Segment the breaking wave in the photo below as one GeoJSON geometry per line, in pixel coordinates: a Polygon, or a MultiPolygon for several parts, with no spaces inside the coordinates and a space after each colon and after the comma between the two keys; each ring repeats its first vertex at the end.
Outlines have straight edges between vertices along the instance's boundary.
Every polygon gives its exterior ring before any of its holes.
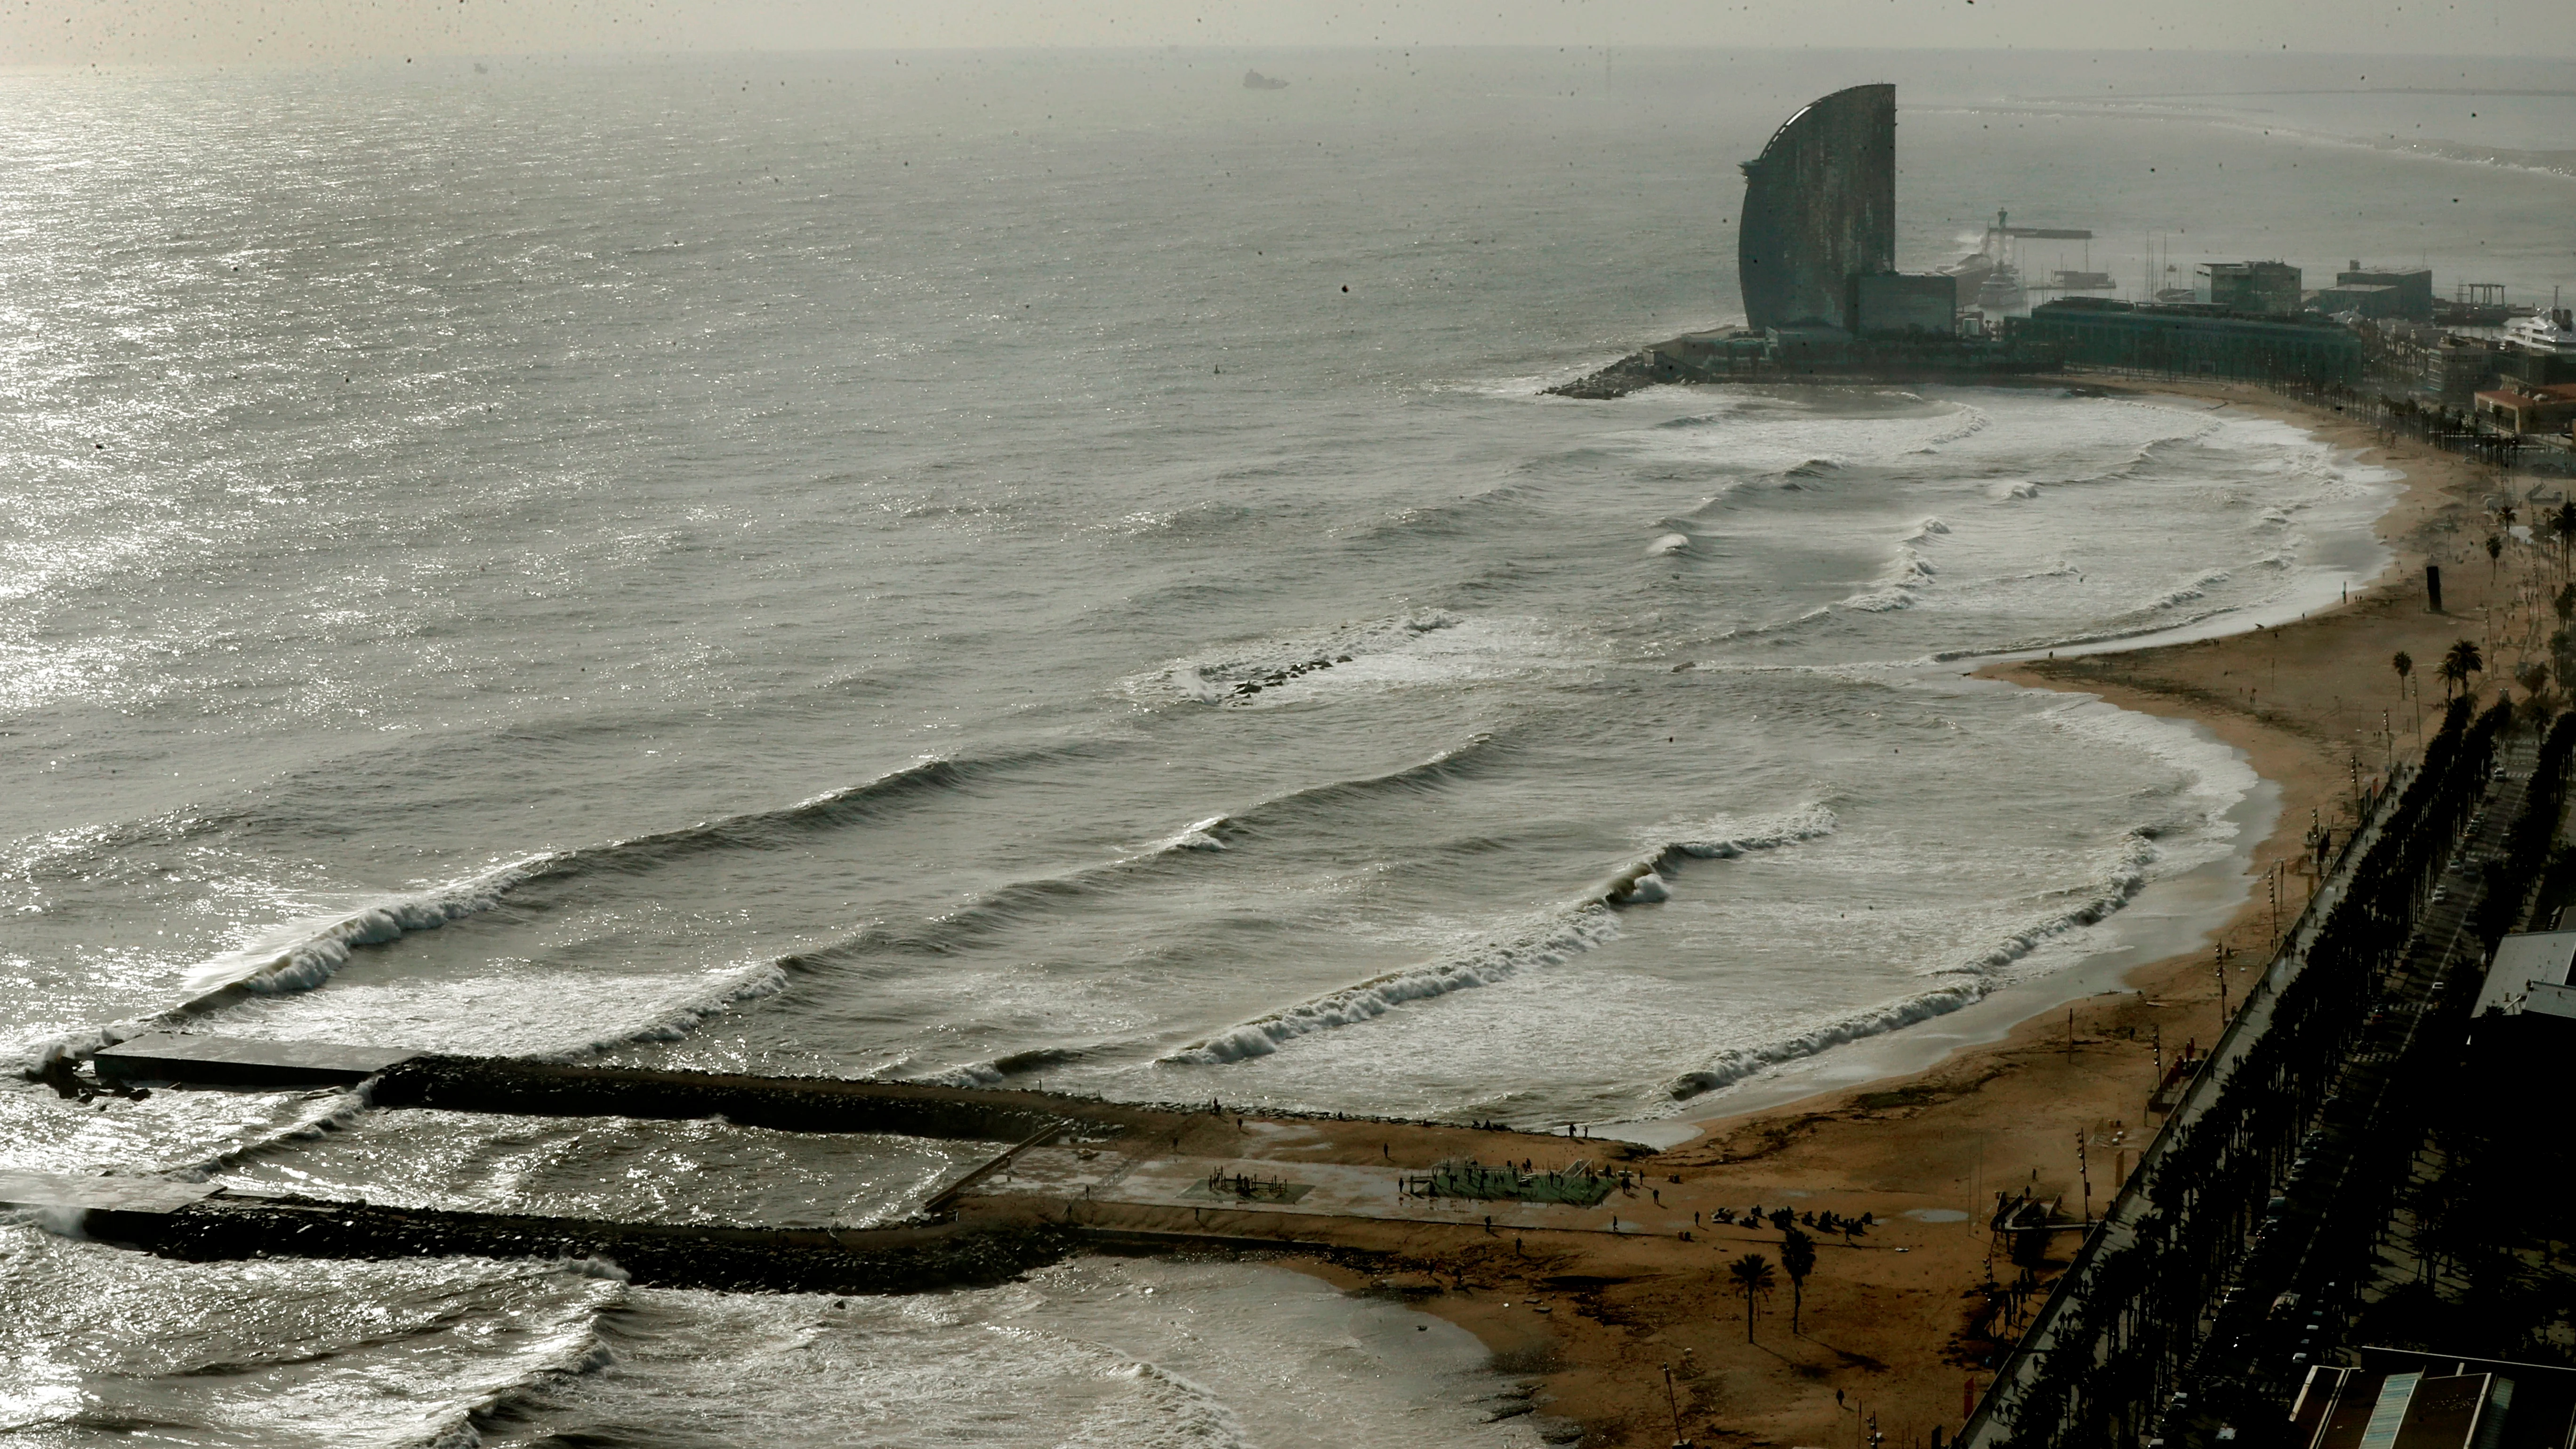
{"type": "Polygon", "coordinates": [[[1009,1054],[989,1061],[965,1064],[934,1073],[899,1078],[904,1081],[925,1085],[976,1088],[998,1087],[1016,1076],[1082,1060],[1089,1054],[1079,1048],[1040,1048],[1009,1054]]]}
{"type": "Polygon", "coordinates": [[[243,994],[280,994],[316,988],[347,963],[354,949],[390,943],[410,933],[436,929],[498,906],[513,888],[546,872],[562,856],[550,854],[525,858],[460,881],[380,902],[337,917],[282,928],[287,939],[255,943],[204,963],[190,972],[186,983],[199,993],[171,1009],[179,1017],[193,1016],[240,999],[243,994]]]}
{"type": "Polygon", "coordinates": [[[721,849],[777,849],[799,835],[868,821],[893,808],[942,795],[1011,769],[1072,758],[1082,752],[1079,746],[1063,746],[976,759],[922,758],[903,768],[774,809],[723,816],[685,826],[547,855],[527,879],[548,879],[607,870],[637,874],[697,853],[721,849]]]}
{"type": "Polygon", "coordinates": [[[1864,614],[1892,614],[1898,608],[1914,608],[1914,597],[1927,590],[1940,572],[1917,546],[1922,533],[1896,545],[1896,561],[1888,569],[1888,578],[1876,588],[1844,599],[1836,608],[1856,608],[1864,614]]]}
{"type": "Polygon", "coordinates": [[[2227,569],[2212,569],[2142,605],[2136,613],[2152,613],[2175,607],[2205,597],[2209,588],[2228,581],[2233,577],[2227,569]]]}
{"type": "Polygon", "coordinates": [[[677,1003],[643,1026],[594,1038],[586,1043],[536,1055],[542,1060],[571,1061],[650,1043],[679,1041],[694,1033],[704,1022],[742,1004],[776,995],[786,989],[791,979],[783,962],[771,961],[746,968],[699,995],[677,1003]]]}
{"type": "Polygon", "coordinates": [[[1734,833],[1712,830],[1672,839],[1612,877],[1601,897],[1602,904],[1617,906],[1658,902],[1669,898],[1670,877],[1689,860],[1733,859],[1750,852],[1770,850],[1828,836],[1839,827],[1833,811],[1820,804],[1812,804],[1734,833]]]}
{"type": "Polygon", "coordinates": [[[1181,867],[1192,858],[1228,851],[1234,841],[1312,819],[1330,821],[1354,806],[1379,799],[1433,795],[1451,783],[1484,772],[1508,751],[1491,736],[1480,734],[1458,747],[1386,774],[1330,782],[1288,792],[1234,813],[1208,816],[1142,848],[1139,853],[1062,874],[1006,883],[977,893],[955,907],[923,921],[904,925],[874,924],[842,941],[783,958],[780,965],[790,972],[829,971],[844,964],[883,954],[948,955],[1017,923],[1107,894],[1126,882],[1181,867]]]}
{"type": "Polygon", "coordinates": [[[2104,880],[2008,933],[1985,950],[1949,969],[1954,982],[1895,1002],[1861,1011],[1801,1033],[1758,1046],[1727,1051],[1703,1068],[1680,1075],[1667,1084],[1668,1094],[1677,1101],[1724,1089],[1773,1066],[1808,1057],[1849,1042],[1894,1031],[1974,1004],[2003,982],[2005,970],[2045,944],[2101,922],[2130,903],[2149,881],[2149,868],[2159,857],[2152,830],[2137,830],[2124,837],[2104,880]]]}
{"type": "Polygon", "coordinates": [[[1580,905],[1551,926],[1480,945],[1452,959],[1382,975],[1214,1035],[1161,1059],[1164,1064],[1225,1064],[1267,1055],[1297,1037],[1377,1018],[1403,1004],[1498,982],[1529,968],[1555,965],[1617,936],[1616,916],[1600,901],[1580,905]]]}
{"type": "Polygon", "coordinates": [[[1689,859],[1732,859],[1749,852],[1773,849],[1830,834],[1837,826],[1831,810],[1813,804],[1752,828],[1691,834],[1667,842],[1613,876],[1597,893],[1568,907],[1541,924],[1476,945],[1448,959],[1381,975],[1216,1034],[1160,1059],[1165,1064],[1224,1064],[1270,1054],[1296,1037],[1379,1018],[1400,1005],[1499,982],[1528,969],[1556,965],[1618,936],[1617,909],[1669,899],[1670,885],[1664,875],[1689,859]]]}
{"type": "MultiPolygon", "coordinates": [[[[2047,481],[2062,484],[2084,484],[2127,480],[2150,471],[2168,455],[2193,447],[2224,426],[2217,418],[2203,417],[2190,432],[2153,439],[2138,446],[2125,457],[2106,469],[2047,481]]],[[[2122,403],[2121,406],[2148,407],[2164,412],[2173,411],[2150,404],[2122,403]]]]}

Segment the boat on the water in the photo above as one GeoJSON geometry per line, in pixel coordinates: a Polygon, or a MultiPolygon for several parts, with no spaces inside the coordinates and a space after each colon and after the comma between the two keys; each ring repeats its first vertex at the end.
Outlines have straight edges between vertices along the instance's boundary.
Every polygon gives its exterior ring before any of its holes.
{"type": "Polygon", "coordinates": [[[2507,320],[2504,329],[2507,341],[2529,350],[2563,356],[2576,356],[2576,309],[2552,308],[2507,320]]]}

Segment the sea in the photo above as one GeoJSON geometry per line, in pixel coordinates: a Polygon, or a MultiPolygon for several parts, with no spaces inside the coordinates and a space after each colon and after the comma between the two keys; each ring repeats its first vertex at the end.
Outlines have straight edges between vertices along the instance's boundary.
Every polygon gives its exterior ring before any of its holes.
{"type": "MultiPolygon", "coordinates": [[[[2096,233],[2024,262],[2183,286],[2194,258],[2423,265],[2536,302],[2566,281],[2576,86],[2544,62],[2161,55],[1564,49],[431,59],[329,70],[7,72],[0,86],[0,1055],[23,1066],[149,1028],[622,1063],[1055,1089],[1126,1099],[1589,1127],[1652,1142],[1978,1012],[2027,1011],[2094,983],[2151,919],[2183,950],[2247,896],[2244,859],[2279,807],[2239,754],[2194,725],[1966,677],[1988,659],[2254,627],[2328,605],[2387,565],[2371,527],[2401,483],[2295,427],[2210,401],[2027,388],[1660,388],[1601,403],[1543,393],[1655,338],[1733,323],[1736,168],[1805,100],[1865,80],[1899,84],[1899,265],[1921,270],[1973,250],[1989,217],[2096,233]]],[[[1534,1445],[1475,1340],[1399,1305],[1254,1264],[1073,1261],[1001,1288],[912,1297],[736,1296],[639,1288],[607,1262],[164,1263],[25,1214],[0,1224],[0,1443],[35,1445],[1534,1445]]],[[[13,1074],[0,1089],[0,1170],[157,1176],[379,1201],[691,1221],[860,1225],[900,1219],[975,1156],[971,1143],[376,1110],[346,1093],[172,1092],[81,1107],[13,1074]]],[[[2375,705],[2354,707],[2355,754],[2386,747],[2375,705]]]]}

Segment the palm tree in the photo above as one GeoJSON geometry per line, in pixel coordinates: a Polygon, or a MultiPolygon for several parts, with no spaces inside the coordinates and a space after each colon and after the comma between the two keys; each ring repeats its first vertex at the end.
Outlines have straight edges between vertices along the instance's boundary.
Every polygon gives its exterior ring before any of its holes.
{"type": "Polygon", "coordinates": [[[1728,1264],[1727,1275],[1736,1293],[1743,1297],[1746,1305],[1748,1342],[1754,1342],[1754,1315],[1756,1299],[1767,1299],[1775,1285],[1775,1278],[1770,1260],[1759,1254],[1748,1254],[1728,1264]]]}
{"type": "Polygon", "coordinates": [[[2550,670],[2547,665],[2536,661],[2528,661],[2514,666],[2513,673],[2516,683],[2524,689],[2528,701],[2536,708],[2542,707],[2545,701],[2547,684],[2550,677],[2550,670]]]}
{"type": "Polygon", "coordinates": [[[1791,1281],[1793,1289],[1793,1334],[1799,1333],[1804,1281],[1816,1266],[1817,1252],[1814,1239],[1795,1227],[1786,1232],[1781,1251],[1781,1265],[1791,1281]]]}
{"type": "Polygon", "coordinates": [[[2392,667],[2400,680],[2401,690],[2401,701],[2405,696],[2406,684],[2413,667],[2411,656],[2406,651],[2400,650],[2395,653],[2391,661],[2392,667]]]}
{"type": "Polygon", "coordinates": [[[2446,699],[2450,696],[2452,686],[2456,685],[2464,689],[2469,675],[2482,672],[2484,667],[2482,654],[2476,641],[2463,638],[2456,641],[2446,652],[2438,671],[2446,683],[2446,699]]]}
{"type": "Polygon", "coordinates": [[[2503,543],[2502,537],[2492,533],[2485,539],[2485,549],[2491,561],[2491,589],[2494,584],[2503,543]]]}
{"type": "MultiPolygon", "coordinates": [[[[2576,616],[2576,582],[2567,583],[2553,598],[2552,603],[2554,612],[2562,625],[2569,624],[2576,616]]],[[[2576,507],[2575,503],[2566,507],[2576,507]]]]}
{"type": "Polygon", "coordinates": [[[2562,571],[2567,567],[2570,543],[2576,543],[2576,500],[2563,502],[2548,517],[2548,527],[2560,544],[2562,571]]]}

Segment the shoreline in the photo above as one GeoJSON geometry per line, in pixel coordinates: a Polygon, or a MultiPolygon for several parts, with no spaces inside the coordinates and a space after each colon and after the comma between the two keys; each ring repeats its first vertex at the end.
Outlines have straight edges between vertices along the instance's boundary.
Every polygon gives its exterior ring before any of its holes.
{"type": "MultiPolygon", "coordinates": [[[[2334,613],[2420,576],[2423,558],[2392,535],[2392,523],[2420,496],[2413,470],[2395,470],[2396,493],[2368,526],[2384,557],[2368,579],[2347,573],[2349,593],[2316,608],[2237,611],[2123,637],[1959,659],[1926,674],[1954,673],[1969,682],[2071,695],[2169,722],[2228,748],[2255,773],[2256,786],[2227,813],[2239,828],[2239,845],[2224,857],[2155,882],[2095,928],[2113,939],[2066,968],[2004,985],[1964,1007],[1787,1062],[1718,1094],[1734,1099],[1666,1117],[1611,1124],[1609,1134],[1660,1148],[1676,1147],[1736,1119],[1759,1116],[1841,1093],[1904,1081],[1936,1070],[1961,1052],[1997,1045],[2040,1014],[2086,999],[2142,989],[2141,977],[2195,958],[2214,938],[2241,952],[2243,917],[2270,903],[2253,897],[2274,863],[2304,856],[2308,824],[2302,816],[2346,781],[2290,780],[2304,768],[2300,752],[2318,743],[2284,738],[2282,730],[2197,698],[2105,677],[2100,661],[2218,640],[2264,636],[2334,613]],[[2202,897],[2198,907],[2176,913],[2176,897],[2202,897]],[[2056,663],[2092,659],[2092,666],[2056,663]]],[[[2360,426],[2330,422],[2260,388],[2195,383],[2126,387],[2069,378],[2016,379],[2030,386],[2080,386],[2096,394],[2141,400],[2195,400],[2290,424],[2329,443],[2346,460],[2389,450],[2360,426]],[[2328,437],[2335,427],[2355,436],[2328,437]]],[[[2450,454],[2409,456],[2473,469],[2450,454]]],[[[2364,766],[2364,780],[2384,773],[2385,759],[2364,766]]],[[[2408,516],[2410,534],[2424,520],[2408,516]]]]}
{"type": "MultiPolygon", "coordinates": [[[[2494,586],[2473,567],[2445,568],[2446,614],[2425,610],[2421,568],[2428,558],[2450,565],[2485,535],[2475,509],[2498,475],[2484,466],[2408,442],[2385,443],[2362,426],[2251,386],[2180,382],[2118,387],[2087,378],[2057,380],[2118,397],[2194,399],[2297,426],[2346,456],[2399,470],[2398,493],[2371,526],[2387,556],[2378,573],[2338,602],[2290,621],[2078,647],[2050,655],[1962,663],[1969,679],[2078,695],[2194,727],[2237,751],[2262,783],[2238,808],[2272,816],[2229,856],[2223,916],[2204,898],[2159,943],[2174,949],[2079,965],[1960,1010],[1886,1033],[1842,1074],[1820,1065],[1804,1088],[1671,1117],[1692,1135],[1609,1132],[1669,1146],[1641,1165],[1661,1179],[1657,1204],[1677,1211],[1755,1205],[1876,1213],[1880,1229],[1848,1246],[1825,1237],[1796,1334],[1777,1310],[1752,1338],[1718,1272],[1727,1255],[1779,1249],[1776,1232],[1703,1225],[1697,1243],[1643,1234],[1579,1252],[1587,1272],[1546,1276],[1537,1260],[1405,1234],[1392,1243],[1435,1287],[1416,1306],[1476,1334],[1502,1362],[1547,1364],[1548,1411],[1583,1422],[1591,1445],[1663,1445],[1673,1438],[1661,1367],[1673,1362],[1684,1433],[1790,1446],[1852,1441],[1864,1410],[1892,1435],[1956,1429],[2013,1334],[1991,1332],[1984,1283],[2014,1277],[1983,1224],[1997,1191],[2060,1199],[2066,1220],[2107,1205],[2154,1125],[2148,1101],[2163,1065],[2218,1038],[2221,988],[2232,1006],[2271,953],[2275,883],[2283,929],[2306,902],[2309,830],[2346,823],[2351,786],[2416,751],[2413,692],[2401,710],[2390,654],[2407,649],[2423,684],[2450,638],[2480,634],[2478,612],[2494,586]],[[1529,1297],[1554,1282],[1553,1315],[1531,1318],[1529,1297]],[[1872,1052],[1917,1060],[1870,1066],[1872,1052]]],[[[1324,1262],[1291,1263],[1349,1289],[1383,1291],[1386,1280],[1324,1262]]]]}

